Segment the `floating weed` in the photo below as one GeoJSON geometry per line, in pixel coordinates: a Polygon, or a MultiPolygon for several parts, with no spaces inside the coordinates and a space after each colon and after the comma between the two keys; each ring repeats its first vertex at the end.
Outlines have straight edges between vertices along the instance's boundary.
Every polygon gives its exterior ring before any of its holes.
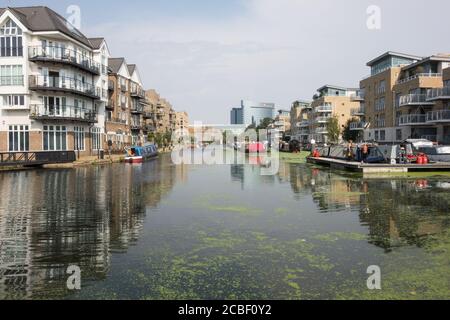
{"type": "Polygon", "coordinates": [[[314,236],[313,239],[322,241],[331,242],[335,242],[339,240],[348,240],[361,241],[365,241],[367,240],[367,236],[363,234],[359,233],[341,232],[334,232],[332,233],[322,234],[314,236]]]}

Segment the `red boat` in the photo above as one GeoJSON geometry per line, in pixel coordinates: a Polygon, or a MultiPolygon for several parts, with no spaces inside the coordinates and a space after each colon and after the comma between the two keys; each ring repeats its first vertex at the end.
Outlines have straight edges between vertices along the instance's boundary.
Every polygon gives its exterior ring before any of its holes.
{"type": "Polygon", "coordinates": [[[264,143],[259,142],[257,143],[250,143],[246,145],[246,153],[265,153],[266,151],[266,149],[264,143]]]}
{"type": "Polygon", "coordinates": [[[146,144],[148,145],[132,147],[126,150],[126,153],[125,162],[130,163],[143,163],[144,161],[158,156],[158,151],[156,146],[152,144],[146,144]]]}

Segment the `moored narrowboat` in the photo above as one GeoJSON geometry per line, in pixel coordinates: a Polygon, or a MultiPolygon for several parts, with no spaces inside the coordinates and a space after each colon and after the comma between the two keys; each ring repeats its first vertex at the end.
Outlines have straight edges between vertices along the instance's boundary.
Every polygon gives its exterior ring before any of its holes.
{"type": "Polygon", "coordinates": [[[126,149],[126,153],[125,162],[130,163],[141,163],[149,159],[150,159],[154,158],[158,156],[158,150],[155,144],[147,144],[143,146],[134,146],[126,149]]]}

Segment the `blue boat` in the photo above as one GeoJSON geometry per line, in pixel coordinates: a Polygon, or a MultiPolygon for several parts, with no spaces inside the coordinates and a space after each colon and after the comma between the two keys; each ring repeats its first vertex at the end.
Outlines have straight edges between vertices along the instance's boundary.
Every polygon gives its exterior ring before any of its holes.
{"type": "Polygon", "coordinates": [[[158,150],[155,144],[146,144],[142,146],[134,146],[126,149],[126,153],[125,162],[132,163],[141,163],[149,159],[150,159],[154,158],[158,156],[158,150]]]}

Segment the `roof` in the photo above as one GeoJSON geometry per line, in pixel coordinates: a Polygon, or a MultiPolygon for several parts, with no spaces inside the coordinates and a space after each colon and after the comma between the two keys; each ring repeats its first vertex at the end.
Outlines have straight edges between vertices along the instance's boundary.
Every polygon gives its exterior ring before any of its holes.
{"type": "Polygon", "coordinates": [[[338,86],[332,85],[325,85],[316,90],[319,92],[327,88],[342,90],[346,91],[351,90],[355,90],[357,89],[353,89],[345,87],[338,86]]]}
{"type": "Polygon", "coordinates": [[[403,70],[407,70],[418,66],[427,62],[434,62],[432,61],[441,62],[450,62],[450,55],[434,55],[432,56],[431,56],[424,58],[421,60],[407,66],[403,67],[403,70]]]}
{"type": "Polygon", "coordinates": [[[121,57],[122,58],[109,58],[108,61],[108,66],[112,73],[117,74],[119,71],[121,67],[125,62],[125,58],[121,57]]]}
{"type": "Polygon", "coordinates": [[[90,38],[88,39],[90,42],[93,48],[98,50],[99,49],[100,49],[102,44],[105,39],[102,37],[98,37],[96,38],[90,38]]]}
{"type": "Polygon", "coordinates": [[[367,65],[367,66],[371,67],[372,66],[381,60],[389,56],[392,56],[404,58],[414,60],[419,60],[423,59],[423,57],[407,54],[390,51],[389,51],[385,53],[368,62],[367,65]]]}
{"type": "Polygon", "coordinates": [[[127,67],[130,74],[131,75],[133,74],[136,68],[136,65],[134,64],[128,64],[127,67]]]}
{"type": "Polygon", "coordinates": [[[46,6],[31,6],[29,7],[16,7],[0,8],[0,15],[4,13],[7,9],[28,29],[34,32],[53,31],[58,31],[91,48],[94,48],[86,36],[82,34],[79,30],[74,27],[63,17],[46,6]]]}

